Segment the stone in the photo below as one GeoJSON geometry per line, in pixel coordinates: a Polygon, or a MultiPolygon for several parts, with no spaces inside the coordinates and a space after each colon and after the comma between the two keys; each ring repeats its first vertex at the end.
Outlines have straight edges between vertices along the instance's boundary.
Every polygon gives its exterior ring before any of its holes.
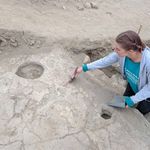
{"type": "Polygon", "coordinates": [[[64,6],[61,7],[65,10],[66,10],[66,7],[64,6]]]}
{"type": "Polygon", "coordinates": [[[79,11],[83,11],[84,9],[84,7],[82,6],[77,6],[77,8],[79,11]]]}
{"type": "Polygon", "coordinates": [[[14,37],[13,36],[10,40],[10,45],[14,47],[18,47],[18,42],[16,38],[14,37]]]}
{"type": "Polygon", "coordinates": [[[36,47],[39,48],[41,47],[41,41],[39,40],[37,41],[36,42],[36,47]]]}
{"type": "Polygon", "coordinates": [[[91,7],[91,3],[87,2],[84,4],[84,6],[85,8],[90,9],[91,7]]]}
{"type": "Polygon", "coordinates": [[[14,47],[18,47],[18,42],[17,41],[15,42],[9,44],[14,47]]]}
{"type": "Polygon", "coordinates": [[[83,61],[83,63],[85,63],[86,64],[91,62],[89,61],[91,61],[89,56],[87,55],[86,55],[83,61]]]}
{"type": "Polygon", "coordinates": [[[29,46],[34,46],[36,42],[34,39],[30,39],[32,40],[29,40],[29,46]]]}
{"type": "Polygon", "coordinates": [[[15,37],[11,37],[10,40],[12,43],[16,42],[16,38],[15,37]]]}
{"type": "Polygon", "coordinates": [[[96,9],[98,9],[98,7],[96,3],[94,2],[89,3],[91,4],[91,8],[96,9]]]}
{"type": "Polygon", "coordinates": [[[7,40],[5,38],[1,37],[0,38],[0,46],[3,47],[7,46],[7,40]]]}

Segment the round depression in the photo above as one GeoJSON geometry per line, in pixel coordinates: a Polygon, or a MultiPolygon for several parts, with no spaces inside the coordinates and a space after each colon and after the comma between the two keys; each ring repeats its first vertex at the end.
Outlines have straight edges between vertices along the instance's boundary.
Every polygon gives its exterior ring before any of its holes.
{"type": "Polygon", "coordinates": [[[43,66],[41,64],[34,62],[27,62],[25,63],[20,66],[19,67],[16,72],[16,76],[17,75],[23,78],[28,79],[34,79],[38,78],[43,74],[44,70],[43,66]]]}

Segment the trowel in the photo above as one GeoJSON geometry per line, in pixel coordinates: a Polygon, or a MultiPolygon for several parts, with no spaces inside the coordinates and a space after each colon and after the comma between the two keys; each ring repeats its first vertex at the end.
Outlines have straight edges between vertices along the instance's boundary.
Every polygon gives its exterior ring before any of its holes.
{"type": "Polygon", "coordinates": [[[123,97],[124,96],[116,96],[113,98],[114,99],[110,101],[106,104],[113,107],[124,108],[126,107],[125,101],[123,97]]]}
{"type": "Polygon", "coordinates": [[[64,86],[68,85],[68,84],[73,82],[76,78],[78,68],[77,66],[74,70],[73,74],[70,76],[68,81],[64,84],[62,85],[64,86]]]}
{"type": "Polygon", "coordinates": [[[76,67],[68,82],[69,83],[73,82],[75,80],[78,68],[79,67],[76,67]]]}

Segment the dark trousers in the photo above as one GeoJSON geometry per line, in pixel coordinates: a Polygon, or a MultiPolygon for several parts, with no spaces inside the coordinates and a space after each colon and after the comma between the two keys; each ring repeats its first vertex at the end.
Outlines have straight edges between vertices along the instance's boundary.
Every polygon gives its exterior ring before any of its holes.
{"type": "MultiPolygon", "coordinates": [[[[144,115],[149,112],[150,112],[150,98],[148,98],[148,99],[140,101],[137,106],[136,109],[137,109],[144,115]]],[[[123,95],[126,96],[131,96],[135,95],[135,94],[130,85],[128,84],[130,83],[128,83],[125,91],[123,95]]]]}

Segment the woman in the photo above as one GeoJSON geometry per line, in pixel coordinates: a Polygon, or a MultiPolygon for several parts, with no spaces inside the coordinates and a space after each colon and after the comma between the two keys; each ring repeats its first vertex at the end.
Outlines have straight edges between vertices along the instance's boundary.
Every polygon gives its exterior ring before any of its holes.
{"type": "Polygon", "coordinates": [[[88,64],[84,64],[77,69],[77,75],[83,71],[84,72],[91,70],[93,70],[107,67],[119,61],[122,77],[128,81],[127,87],[124,93],[124,97],[127,107],[131,107],[135,105],[136,105],[136,107],[141,113],[145,115],[146,113],[150,112],[150,48],[146,46],[145,45],[141,40],[139,36],[136,32],[132,31],[127,31],[118,35],[115,40],[115,45],[114,52],[111,53],[107,56],[98,60],[88,64]]]}

